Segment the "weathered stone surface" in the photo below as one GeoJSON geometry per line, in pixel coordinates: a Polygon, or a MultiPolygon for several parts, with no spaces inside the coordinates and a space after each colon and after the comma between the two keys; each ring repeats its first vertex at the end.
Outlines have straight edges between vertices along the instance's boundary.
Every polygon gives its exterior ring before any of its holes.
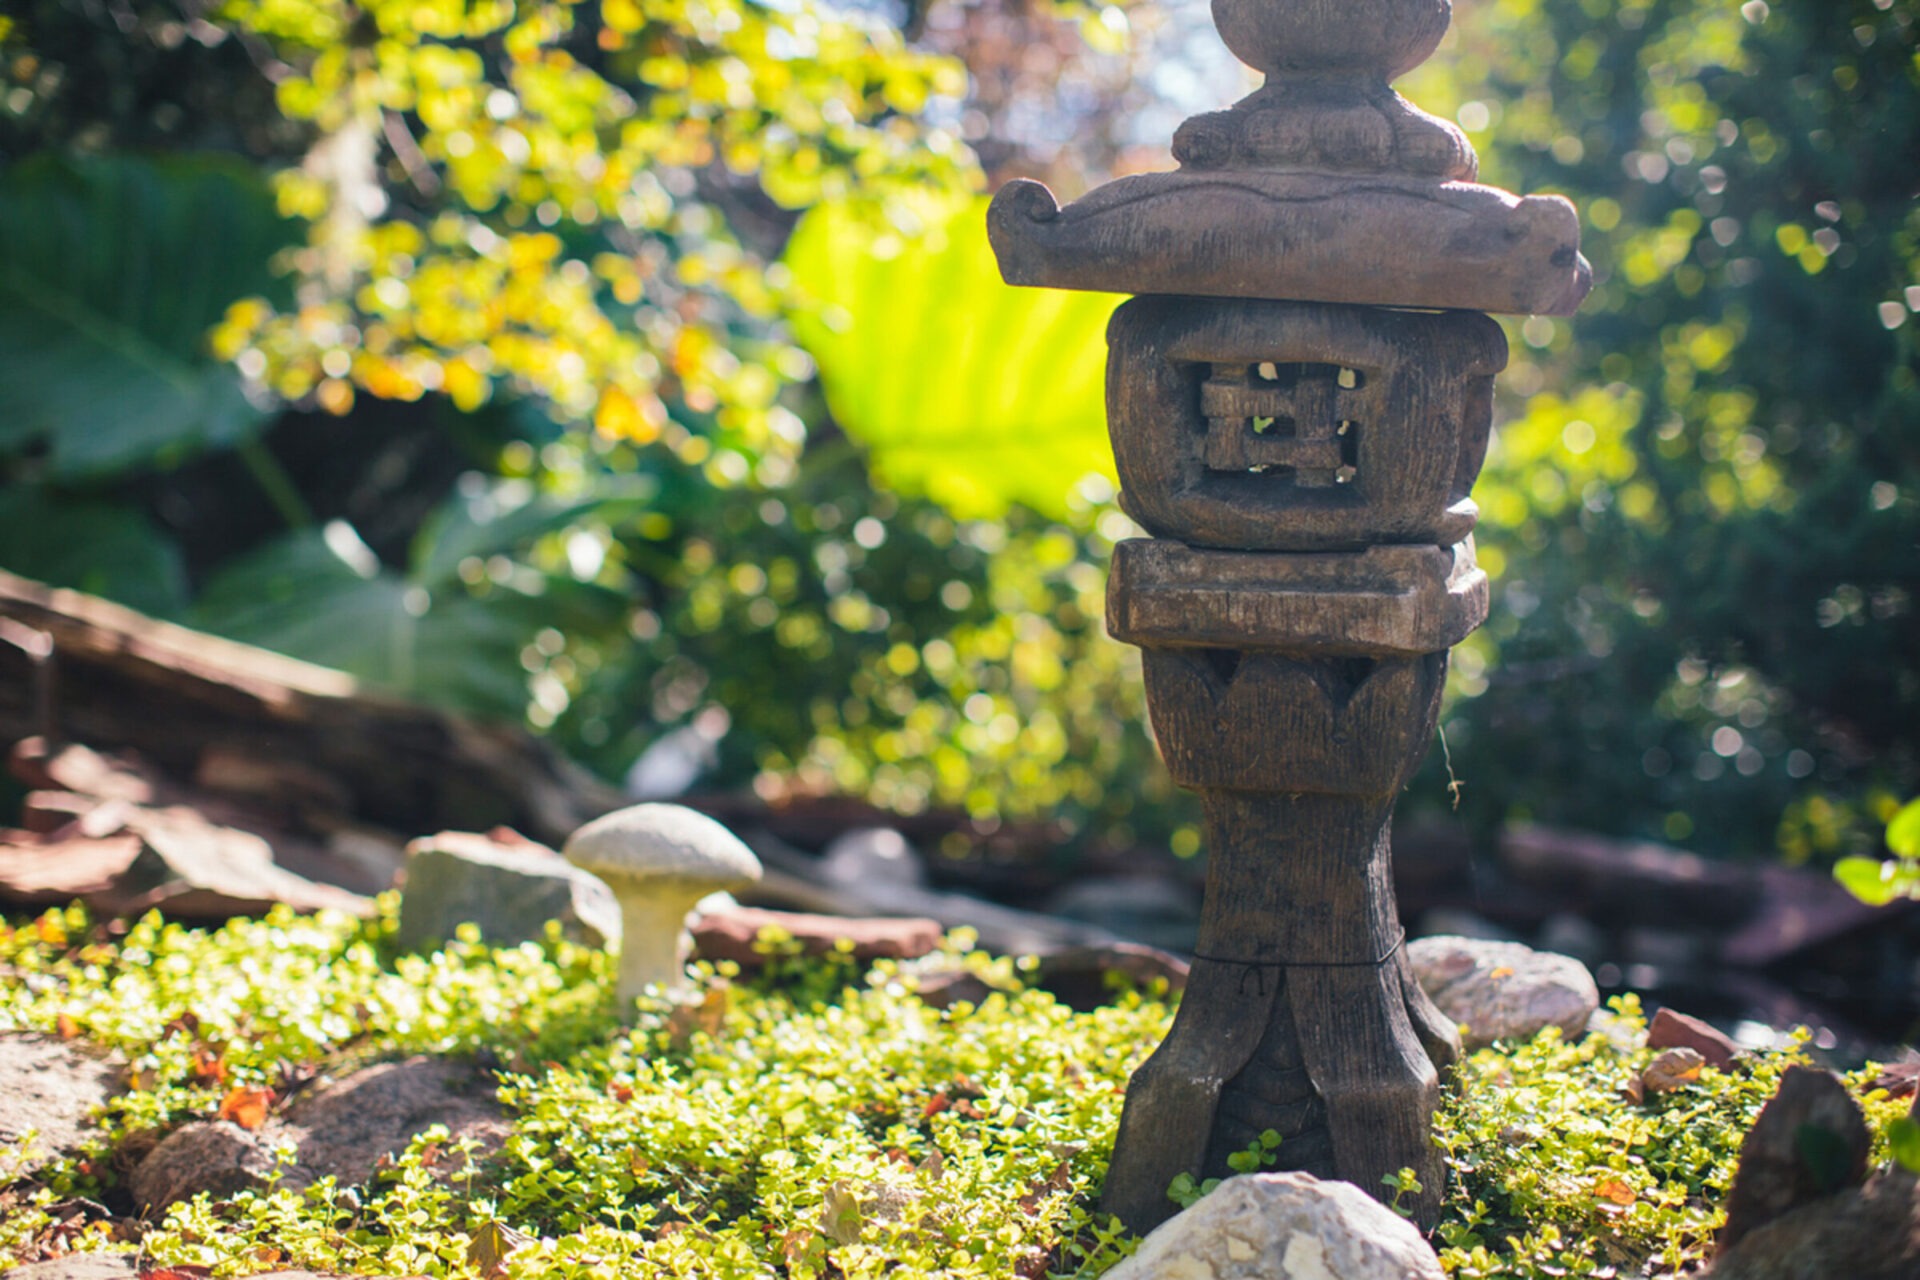
{"type": "MultiPolygon", "coordinates": [[[[1856,1186],[1864,1179],[1872,1140],[1860,1109],[1837,1076],[1828,1071],[1796,1066],[1786,1070],[1774,1097],[1762,1109],[1742,1145],[1736,1177],[1727,1202],[1727,1219],[1717,1240],[1723,1254],[1772,1222],[1803,1206],[1828,1205],[1833,1194],[1856,1186]]],[[[1818,1274],[1835,1276],[1855,1274],[1842,1268],[1818,1274]]]]}
{"type": "Polygon", "coordinates": [[[1438,1280],[1442,1274],[1436,1255],[1413,1226],[1348,1183],[1322,1181],[1301,1173],[1265,1173],[1229,1178],[1215,1192],[1154,1230],[1135,1254],[1108,1273],[1109,1280],[1438,1280]]]}
{"type": "Polygon", "coordinates": [[[77,1253],[19,1266],[0,1272],[0,1280],[132,1280],[139,1274],[136,1253],[77,1253]]]}
{"type": "Polygon", "coordinates": [[[788,933],[807,955],[822,955],[834,950],[841,939],[852,943],[852,957],[864,961],[880,958],[908,959],[923,956],[937,949],[944,933],[937,921],[926,918],[854,918],[735,907],[701,915],[689,924],[698,956],[707,960],[732,960],[749,969],[763,966],[767,959],[753,948],[761,929],[775,927],[788,933]]]}
{"type": "MultiPolygon", "coordinates": [[[[1108,413],[1126,510],[1158,539],[1117,553],[1109,597],[1112,634],[1142,646],[1149,710],[1171,776],[1202,795],[1209,879],[1188,991],[1166,1041],[1132,1076],[1101,1206],[1141,1232],[1167,1217],[1170,1179],[1219,1173],[1252,1133],[1279,1131],[1281,1168],[1343,1178],[1377,1196],[1384,1176],[1412,1166],[1427,1189],[1401,1206],[1427,1226],[1437,1218],[1442,1170],[1429,1133],[1442,1071],[1459,1053],[1458,1035],[1415,980],[1393,900],[1388,825],[1396,793],[1431,741],[1449,648],[1486,616],[1486,588],[1466,544],[1477,513],[1468,493],[1487,450],[1493,375],[1505,364],[1505,339],[1482,311],[1570,313],[1591,285],[1571,204],[1472,185],[1476,161],[1461,131],[1404,103],[1387,83],[1431,53],[1448,25],[1449,0],[1214,0],[1215,19],[1231,49],[1268,75],[1265,86],[1228,110],[1191,119],[1174,139],[1181,171],[1126,176],[1063,208],[1036,182],[1005,186],[988,209],[988,235],[1008,282],[1142,294],[1117,310],[1109,330],[1108,413]]],[[[1475,1019],[1489,1038],[1557,1022],[1576,1035],[1598,1000],[1584,969],[1571,1000],[1490,964],[1475,1019]]],[[[1336,1274],[1317,1242],[1300,1235],[1271,1256],[1213,1231],[1203,1245],[1228,1256],[1152,1255],[1113,1274],[1219,1278],[1222,1267],[1254,1262],[1260,1275],[1336,1274]]]]}
{"type": "Polygon", "coordinates": [[[1706,1063],[1718,1069],[1727,1069],[1739,1054],[1739,1047],[1733,1039],[1704,1021],[1663,1006],[1654,1015],[1648,1029],[1647,1045],[1657,1049],[1684,1047],[1698,1052],[1706,1063]]]}
{"type": "MultiPolygon", "coordinates": [[[[218,1197],[261,1186],[275,1167],[274,1148],[288,1143],[294,1148],[294,1162],[281,1172],[282,1185],[301,1187],[330,1175],[346,1186],[363,1183],[373,1176],[384,1159],[400,1154],[414,1136],[437,1124],[449,1131],[448,1148],[468,1137],[480,1144],[474,1159],[483,1159],[504,1142],[511,1126],[492,1096],[490,1081],[466,1063],[423,1056],[370,1067],[314,1089],[253,1132],[226,1121],[193,1122],[175,1131],[153,1149],[131,1175],[130,1188],[136,1206],[151,1216],[202,1191],[218,1197]]],[[[441,1177],[456,1177],[469,1167],[449,1153],[435,1169],[441,1177]]]]}
{"type": "Polygon", "coordinates": [[[1329,78],[1350,77],[1387,81],[1407,72],[1431,56],[1449,26],[1451,0],[1289,0],[1288,4],[1257,0],[1216,0],[1213,17],[1223,40],[1240,60],[1274,78],[1310,71],[1329,78]]]}
{"type": "Polygon", "coordinates": [[[1471,540],[1452,546],[1376,546],[1363,551],[1282,554],[1202,550],[1164,539],[1128,539],[1115,546],[1108,595],[1108,629],[1115,638],[1145,647],[1260,649],[1299,655],[1413,658],[1449,648],[1483,622],[1488,610],[1488,580],[1476,563],[1471,540]]]}
{"type": "Polygon", "coordinates": [[[1444,1014],[1465,1028],[1461,1039],[1468,1048],[1483,1047],[1500,1039],[1527,1039],[1548,1026],[1558,1026],[1569,1039],[1580,1037],[1599,1002],[1598,988],[1587,968],[1569,957],[1534,950],[1523,945],[1455,937],[1417,939],[1407,945],[1409,959],[1418,982],[1444,1014]]]}
{"type": "Polygon", "coordinates": [[[1002,274],[1009,284],[1126,293],[1273,299],[1570,316],[1592,288],[1591,268],[1579,252],[1579,219],[1571,203],[1558,196],[1521,197],[1476,184],[1382,174],[1364,177],[1264,170],[1190,169],[1124,176],[1061,208],[1044,184],[1020,179],[1001,188],[988,209],[989,232],[1002,274]]]}
{"type": "Polygon", "coordinates": [[[1143,670],[1153,725],[1170,776],[1183,787],[1336,795],[1389,795],[1403,786],[1430,746],[1443,690],[1447,653],[1390,659],[1295,658],[1275,652],[1188,648],[1147,649],[1143,652],[1143,670]]]}
{"type": "Polygon", "coordinates": [[[1223,38],[1242,60],[1266,73],[1266,84],[1230,108],[1188,119],[1172,140],[1180,171],[1131,175],[1104,186],[1062,209],[1040,183],[1014,182],[1001,189],[989,210],[989,232],[1005,278],[1011,283],[1147,294],[1250,297],[1529,313],[1571,314],[1591,286],[1591,269],[1579,253],[1578,221],[1570,203],[1555,197],[1521,197],[1473,183],[1478,160],[1460,128],[1417,109],[1390,88],[1388,82],[1428,57],[1449,25],[1449,0],[1215,0],[1214,17],[1223,38]]]}
{"type": "MultiPolygon", "coordinates": [[[[400,1154],[413,1136],[436,1124],[447,1127],[450,1145],[468,1137],[480,1144],[475,1159],[482,1159],[504,1141],[511,1127],[494,1096],[495,1085],[491,1077],[463,1061],[419,1056],[369,1067],[300,1095],[289,1107],[283,1121],[285,1132],[297,1142],[299,1166],[317,1177],[331,1175],[347,1185],[366,1181],[384,1158],[400,1154]]],[[[452,1159],[442,1173],[457,1174],[462,1162],[452,1159]]]]}
{"type": "Polygon", "coordinates": [[[1300,169],[1343,172],[1394,173],[1446,181],[1473,182],[1478,175],[1477,155],[1466,136],[1455,123],[1423,112],[1384,84],[1318,79],[1308,83],[1274,81],[1228,110],[1200,114],[1185,121],[1174,134],[1172,153],[1187,170],[1300,169]]]}
{"type": "Polygon", "coordinates": [[[50,1160],[77,1150],[91,1127],[90,1114],[121,1090],[122,1072],[118,1067],[73,1044],[35,1033],[0,1033],[0,1185],[28,1176],[50,1160]],[[19,1144],[31,1132],[35,1136],[23,1154],[19,1144]]]}
{"type": "MultiPolygon", "coordinates": [[[[230,1121],[192,1121],[169,1134],[135,1168],[129,1180],[129,1190],[137,1208],[156,1217],[170,1205],[204,1192],[218,1198],[263,1186],[278,1164],[271,1145],[261,1133],[249,1131],[230,1121]]],[[[297,1187],[309,1184],[313,1178],[304,1170],[290,1168],[282,1175],[285,1185],[297,1187]]]]}
{"type": "Polygon", "coordinates": [[[1752,1231],[1722,1255],[1704,1275],[1714,1280],[1897,1280],[1911,1280],[1920,1275],[1920,1184],[1911,1173],[1898,1169],[1872,1177],[1865,1186],[1822,1197],[1752,1231]]]}
{"type": "Polygon", "coordinates": [[[488,834],[444,832],[410,842],[396,943],[404,949],[419,950],[451,938],[459,924],[475,923],[486,941],[500,947],[543,938],[545,922],[557,919],[568,937],[586,946],[605,947],[617,944],[621,935],[620,906],[602,881],[571,864],[556,851],[503,829],[488,834]]]}
{"type": "Polygon", "coordinates": [[[1470,534],[1478,511],[1468,492],[1484,461],[1491,423],[1493,376],[1507,364],[1507,345],[1497,323],[1466,311],[1432,314],[1266,300],[1215,301],[1185,297],[1142,297],[1120,306],[1109,325],[1108,427],[1127,511],[1155,536],[1226,549],[1307,550],[1354,548],[1379,541],[1449,546],[1470,534]]]}

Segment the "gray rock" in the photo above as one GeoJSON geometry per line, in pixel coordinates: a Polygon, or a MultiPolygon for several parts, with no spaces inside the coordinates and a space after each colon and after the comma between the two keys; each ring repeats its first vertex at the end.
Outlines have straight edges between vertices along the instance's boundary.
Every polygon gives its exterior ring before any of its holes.
{"type": "Polygon", "coordinates": [[[1188,950],[1194,945],[1200,914],[1199,897],[1190,885],[1171,877],[1155,875],[1085,877],[1067,885],[1049,898],[1044,909],[1051,915],[1098,925],[1122,937],[1165,949],[1188,950]]]}
{"type": "Polygon", "coordinates": [[[136,1206],[152,1216],[203,1191],[218,1198],[263,1185],[276,1166],[276,1147],[292,1146],[294,1160],[280,1171],[282,1186],[303,1187],[330,1175],[343,1186],[362,1184],[372,1177],[386,1158],[399,1155],[414,1136],[437,1124],[449,1131],[446,1154],[434,1168],[438,1177],[458,1177],[470,1166],[450,1151],[464,1137],[479,1142],[476,1161],[498,1149],[510,1131],[510,1123],[493,1099],[490,1084],[467,1064],[444,1059],[418,1057],[371,1067],[313,1089],[254,1132],[225,1121],[193,1122],[175,1131],[153,1149],[131,1175],[130,1188],[136,1206]]]}
{"type": "Polygon", "coordinates": [[[620,906],[604,883],[546,847],[501,829],[487,835],[448,831],[410,843],[396,944],[407,950],[420,950],[453,937],[458,925],[473,922],[490,945],[505,946],[543,939],[545,922],[558,919],[567,938],[590,947],[609,947],[621,937],[620,906]]]}
{"type": "Polygon", "coordinates": [[[90,1114],[121,1090],[122,1070],[76,1045],[36,1033],[0,1034],[0,1185],[29,1176],[47,1163],[76,1151],[91,1129],[90,1114]],[[33,1138],[22,1147],[30,1132],[33,1138]]]}
{"type": "Polygon", "coordinates": [[[1897,1168],[1874,1176],[1865,1185],[1816,1199],[1741,1238],[1709,1268],[1702,1280],[1911,1280],[1920,1274],[1920,1184],[1912,1174],[1897,1168]]]}
{"type": "MultiPolygon", "coordinates": [[[[495,1098],[495,1081],[466,1062],[422,1056],[366,1068],[297,1097],[285,1114],[282,1130],[297,1142],[299,1167],[316,1177],[332,1175],[344,1185],[366,1182],[384,1158],[400,1154],[413,1136],[437,1124],[449,1130],[448,1147],[466,1137],[480,1143],[476,1158],[483,1158],[502,1145],[512,1127],[495,1098]]],[[[465,1166],[451,1158],[438,1172],[451,1177],[465,1166]]]]}
{"type": "Polygon", "coordinates": [[[919,854],[899,831],[877,827],[851,830],[834,839],[823,852],[821,872],[827,883],[839,886],[864,886],[879,884],[919,888],[926,884],[926,872],[919,854]]]}
{"type": "Polygon", "coordinates": [[[1547,1026],[1558,1026],[1569,1040],[1581,1036],[1599,1003],[1598,988],[1586,967],[1570,957],[1534,950],[1521,944],[1446,936],[1420,939],[1408,944],[1408,956],[1421,987],[1445,1015],[1464,1027],[1462,1039],[1468,1049],[1483,1047],[1501,1039],[1528,1039],[1547,1026]]]}
{"type": "Polygon", "coordinates": [[[137,1255],[133,1253],[78,1253],[64,1255],[50,1260],[19,1266],[0,1272],[0,1280],[133,1280],[138,1274],[137,1255]]]}
{"type": "Polygon", "coordinates": [[[1108,1280],[1441,1280],[1442,1272],[1436,1255],[1413,1225],[1348,1183],[1318,1180],[1304,1173],[1262,1173],[1230,1178],[1210,1195],[1155,1229],[1135,1254],[1107,1273],[1108,1280]]]}
{"type": "MultiPolygon", "coordinates": [[[[167,1136],[135,1167],[128,1184],[135,1206],[157,1217],[170,1205],[204,1192],[218,1199],[263,1186],[278,1164],[271,1141],[230,1121],[192,1121],[167,1136]]],[[[284,1184],[293,1187],[307,1186],[313,1179],[303,1171],[289,1168],[282,1175],[284,1184]]]]}

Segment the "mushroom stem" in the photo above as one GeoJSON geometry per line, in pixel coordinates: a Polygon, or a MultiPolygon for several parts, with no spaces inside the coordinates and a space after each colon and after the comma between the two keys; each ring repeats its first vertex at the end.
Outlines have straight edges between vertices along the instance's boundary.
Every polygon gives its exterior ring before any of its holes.
{"type": "Polygon", "coordinates": [[[624,933],[616,994],[630,1015],[633,1001],[653,984],[671,997],[686,989],[683,925],[688,911],[706,894],[759,880],[761,864],[741,841],[713,818],[681,806],[653,803],[613,811],[581,827],[568,839],[564,852],[574,864],[602,878],[621,905],[624,933]]]}
{"type": "Polygon", "coordinates": [[[651,984],[670,996],[686,988],[685,967],[691,945],[684,927],[686,915],[701,895],[669,891],[658,883],[625,878],[608,882],[621,904],[623,926],[616,995],[622,1006],[628,1008],[651,984]]]}

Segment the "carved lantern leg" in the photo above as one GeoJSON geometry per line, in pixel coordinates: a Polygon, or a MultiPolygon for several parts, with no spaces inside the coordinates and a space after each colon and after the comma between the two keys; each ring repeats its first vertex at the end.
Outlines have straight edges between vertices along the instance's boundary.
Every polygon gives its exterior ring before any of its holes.
{"type": "Polygon", "coordinates": [[[1426,1189],[1409,1203],[1423,1223],[1437,1215],[1442,1168],[1429,1131],[1441,1074],[1460,1050],[1455,1033],[1411,979],[1393,895],[1388,834],[1394,802],[1434,734],[1449,649],[1486,618],[1487,581],[1473,561],[1471,486],[1484,460],[1505,339],[1485,310],[1571,312],[1589,285],[1571,205],[1473,186],[1474,155],[1460,131],[1404,103],[1386,80],[1426,58],[1447,26],[1446,0],[1214,0],[1216,20],[1234,52],[1269,75],[1267,86],[1230,110],[1190,119],[1174,140],[1180,171],[1122,178],[1062,210],[1038,183],[1013,183],[995,198],[988,225],[1005,276],[1014,283],[1144,293],[1117,310],[1109,330],[1108,416],[1126,510],[1153,536],[1116,547],[1107,603],[1110,633],[1143,649],[1149,711],[1170,774],[1202,797],[1210,864],[1195,966],[1171,1033],[1131,1081],[1103,1205],[1142,1232],[1174,1211],[1166,1191],[1178,1175],[1227,1176],[1229,1156],[1277,1130],[1279,1167],[1346,1179],[1379,1196],[1383,1177],[1411,1167],[1426,1189]]]}

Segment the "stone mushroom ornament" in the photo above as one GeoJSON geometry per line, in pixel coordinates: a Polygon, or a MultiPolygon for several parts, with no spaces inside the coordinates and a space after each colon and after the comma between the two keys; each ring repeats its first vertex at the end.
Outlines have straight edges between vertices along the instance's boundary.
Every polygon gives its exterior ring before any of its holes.
{"type": "Polygon", "coordinates": [[[653,985],[670,994],[685,988],[685,967],[691,944],[684,927],[686,915],[705,896],[758,881],[763,873],[758,859],[734,834],[716,820],[684,806],[651,802],[611,812],[577,829],[562,850],[570,862],[604,881],[620,903],[623,925],[616,997],[625,1005],[653,985]]]}

